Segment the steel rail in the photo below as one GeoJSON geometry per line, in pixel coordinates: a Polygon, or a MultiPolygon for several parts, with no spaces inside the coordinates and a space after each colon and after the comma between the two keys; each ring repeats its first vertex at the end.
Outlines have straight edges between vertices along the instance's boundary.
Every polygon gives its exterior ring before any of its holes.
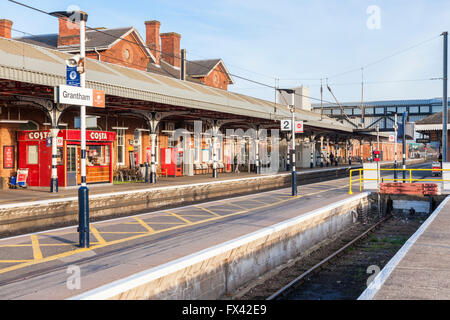
{"type": "Polygon", "coordinates": [[[351,246],[364,237],[369,233],[375,229],[381,224],[388,220],[393,215],[388,215],[388,216],[379,221],[374,225],[368,229],[341,248],[306,271],[286,285],[271,295],[265,300],[274,300],[280,297],[285,295],[295,287],[305,280],[306,277],[312,274],[322,267],[331,260],[337,256],[341,253],[346,249],[351,246]]]}

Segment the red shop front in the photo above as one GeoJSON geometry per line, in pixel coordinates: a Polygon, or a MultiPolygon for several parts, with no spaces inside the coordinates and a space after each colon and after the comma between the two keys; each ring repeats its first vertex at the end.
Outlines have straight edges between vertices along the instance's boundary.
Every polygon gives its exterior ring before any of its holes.
{"type": "MultiPolygon", "coordinates": [[[[50,187],[52,150],[51,146],[50,131],[18,131],[18,144],[19,168],[28,168],[28,176],[27,183],[29,186],[50,187]]],[[[113,160],[112,156],[113,144],[116,138],[116,132],[98,131],[94,131],[86,130],[86,152],[87,162],[86,175],[87,183],[113,183],[113,160]]],[[[80,130],[60,130],[58,134],[57,143],[57,161],[58,183],[60,187],[75,186],[81,184],[81,134],[80,130]]]]}

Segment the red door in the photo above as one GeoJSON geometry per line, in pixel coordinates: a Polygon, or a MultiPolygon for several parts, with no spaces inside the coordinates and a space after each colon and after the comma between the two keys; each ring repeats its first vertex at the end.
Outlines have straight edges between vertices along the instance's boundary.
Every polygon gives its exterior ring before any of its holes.
{"type": "Polygon", "coordinates": [[[19,168],[23,169],[28,168],[28,175],[27,184],[31,186],[39,186],[39,159],[40,161],[39,152],[39,141],[34,141],[28,142],[19,143],[19,168]]]}
{"type": "Polygon", "coordinates": [[[39,186],[45,187],[49,187],[50,185],[51,173],[51,168],[52,150],[51,146],[47,146],[46,142],[45,140],[41,140],[39,144],[39,157],[40,155],[39,164],[39,186]]]}

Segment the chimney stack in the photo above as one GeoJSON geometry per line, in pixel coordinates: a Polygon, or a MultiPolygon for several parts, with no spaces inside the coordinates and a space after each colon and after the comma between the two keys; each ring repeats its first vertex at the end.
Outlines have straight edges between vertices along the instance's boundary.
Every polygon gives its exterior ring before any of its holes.
{"type": "Polygon", "coordinates": [[[79,24],[70,21],[70,19],[64,17],[60,17],[59,19],[58,17],[59,23],[59,24],[58,47],[63,46],[67,46],[76,45],[80,43],[80,28],[79,24]]]}
{"type": "Polygon", "coordinates": [[[180,68],[181,64],[180,47],[180,43],[181,35],[172,31],[171,33],[165,33],[160,35],[161,39],[161,48],[162,54],[161,58],[166,62],[175,67],[180,68]]]}
{"type": "Polygon", "coordinates": [[[5,37],[3,38],[11,39],[11,30],[13,22],[9,20],[5,19],[0,19],[0,37],[5,37]]]}
{"type": "Polygon", "coordinates": [[[147,21],[145,22],[146,28],[146,46],[148,47],[155,58],[155,62],[158,66],[160,63],[160,49],[161,51],[159,36],[160,26],[160,22],[155,20],[151,20],[153,21],[147,21]]]}

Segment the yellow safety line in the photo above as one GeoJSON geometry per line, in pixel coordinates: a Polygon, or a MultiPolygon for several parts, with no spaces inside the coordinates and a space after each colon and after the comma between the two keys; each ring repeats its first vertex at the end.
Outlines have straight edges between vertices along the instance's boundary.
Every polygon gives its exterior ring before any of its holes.
{"type": "MultiPolygon", "coordinates": [[[[178,225],[183,224],[185,223],[179,222],[149,222],[150,224],[163,225],[178,225]]],[[[140,224],[137,222],[127,222],[124,224],[140,224]]]]}
{"type": "Polygon", "coordinates": [[[170,211],[165,211],[168,213],[173,216],[174,216],[183,221],[187,223],[188,224],[192,224],[192,221],[189,220],[184,218],[181,216],[175,213],[170,211]]]}
{"type": "MultiPolygon", "coordinates": [[[[101,243],[94,245],[89,248],[82,248],[58,254],[44,258],[39,261],[35,260],[22,263],[12,266],[6,268],[0,269],[0,274],[19,269],[39,263],[47,262],[59,259],[73,255],[79,253],[94,250],[108,246],[117,244],[138,239],[143,238],[150,234],[141,234],[121,239],[113,240],[106,243],[101,243]]],[[[277,205],[283,203],[299,198],[297,197],[290,197],[289,199],[283,200],[278,202],[236,212],[230,214],[217,217],[212,217],[204,220],[193,222],[189,224],[182,224],[168,228],[155,231],[154,234],[157,234],[179,229],[190,226],[198,225],[207,222],[215,221],[220,219],[234,216],[256,210],[277,205]]],[[[331,191],[331,190],[342,189],[348,186],[343,186],[325,190],[322,190],[312,194],[314,194],[331,191]]],[[[311,195],[311,194],[307,194],[304,196],[311,195]]]]}
{"type": "Polygon", "coordinates": [[[137,217],[134,217],[135,220],[143,227],[151,233],[154,233],[155,231],[154,229],[149,226],[146,222],[141,219],[137,217]]]}
{"type": "Polygon", "coordinates": [[[233,203],[229,203],[226,205],[230,205],[235,206],[242,209],[246,210],[250,208],[247,208],[240,205],[233,203]]]}
{"type": "Polygon", "coordinates": [[[35,260],[41,260],[43,257],[39,244],[38,240],[37,235],[31,235],[30,237],[32,242],[33,256],[35,260]]]}
{"type": "Polygon", "coordinates": [[[0,263],[15,263],[30,262],[34,260],[0,260],[0,263]]]}
{"type": "Polygon", "coordinates": [[[105,231],[100,232],[103,234],[148,234],[148,232],[140,231],[142,232],[115,232],[105,231]]]}
{"type": "Polygon", "coordinates": [[[100,244],[104,244],[107,243],[103,237],[102,237],[100,233],[94,226],[90,226],[90,230],[96,238],[97,240],[100,244]]]}
{"type": "Polygon", "coordinates": [[[204,211],[219,217],[222,216],[210,210],[203,207],[198,206],[194,206],[202,210],[204,210],[204,211]]]}

